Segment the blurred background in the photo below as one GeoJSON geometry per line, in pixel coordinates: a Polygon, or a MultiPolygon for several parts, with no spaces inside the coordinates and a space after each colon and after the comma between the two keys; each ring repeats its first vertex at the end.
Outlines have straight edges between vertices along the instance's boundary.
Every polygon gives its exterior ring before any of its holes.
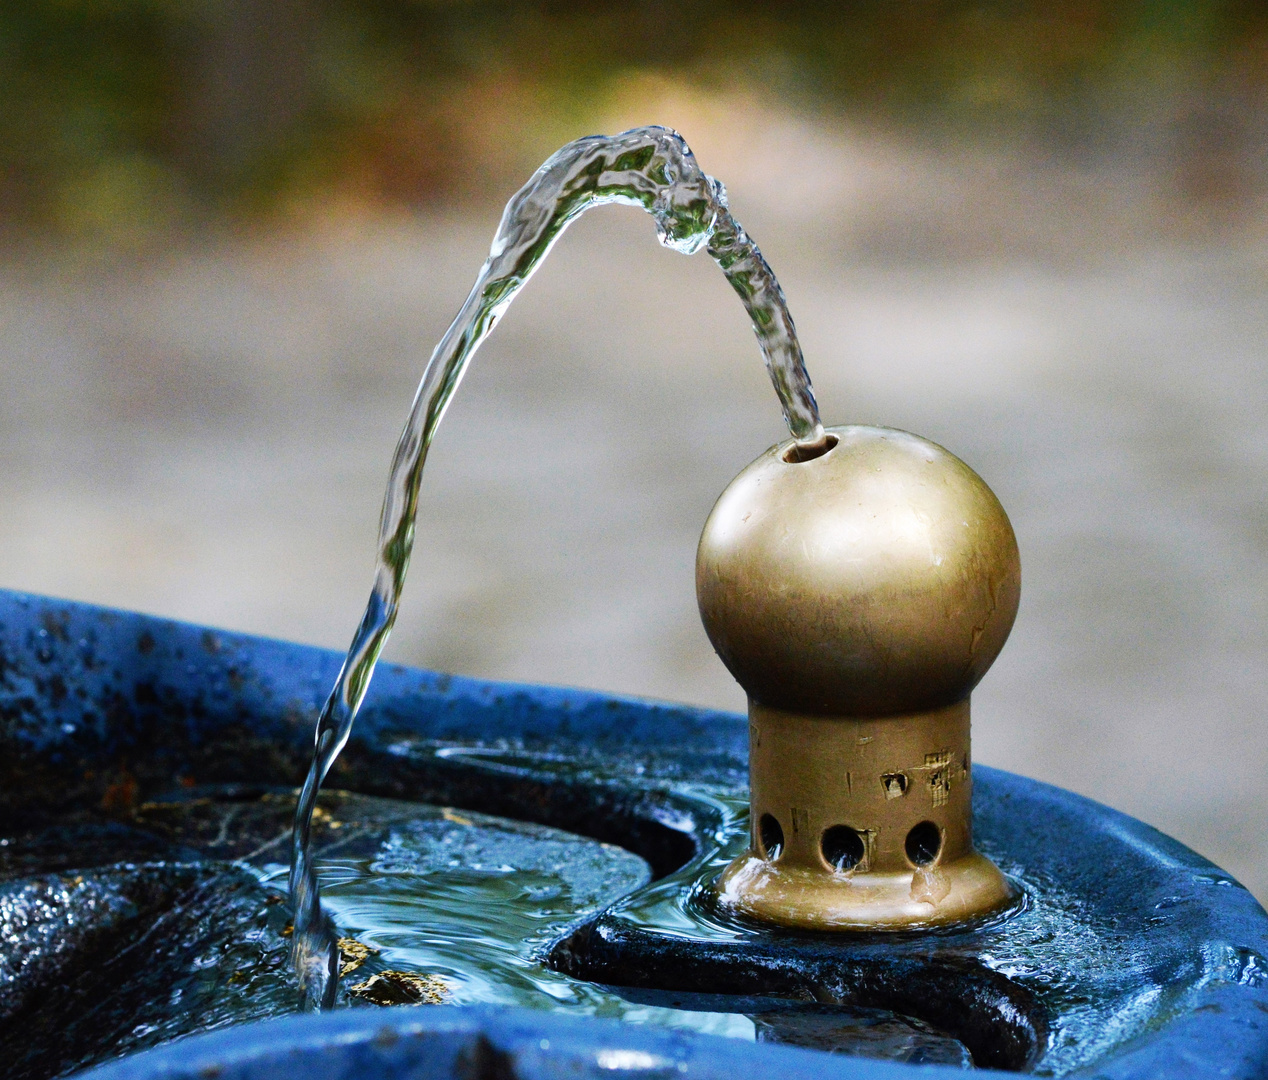
{"type": "MultiPolygon", "coordinates": [[[[344,648],[365,602],[386,467],[424,361],[471,285],[506,198],[565,140],[648,122],[681,130],[783,280],[827,422],[875,422],[914,430],[952,449],[992,484],[1012,517],[1024,557],[1023,603],[1011,642],[974,697],[976,759],[1070,787],[1141,817],[1207,854],[1268,898],[1268,95],[1268,7],[1231,0],[743,2],[514,3],[477,0],[22,0],[0,12],[0,585],[344,648]]],[[[418,548],[390,658],[482,676],[573,684],[738,709],[744,698],[712,653],[695,613],[692,561],[700,525],[725,483],[782,433],[778,409],[741,307],[711,262],[659,249],[646,216],[608,207],[574,226],[477,358],[440,432],[424,483],[418,548]]]]}

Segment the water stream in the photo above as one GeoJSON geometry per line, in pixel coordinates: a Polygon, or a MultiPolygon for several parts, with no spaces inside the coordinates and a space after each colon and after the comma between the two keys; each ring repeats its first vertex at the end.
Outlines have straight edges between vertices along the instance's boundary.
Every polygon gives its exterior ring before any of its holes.
{"type": "Polygon", "coordinates": [[[289,883],[294,919],[292,961],[309,1007],[331,1007],[337,991],[339,956],[333,924],[322,911],[317,874],[309,854],[312,817],[321,783],[344,745],[394,622],[413,544],[420,483],[429,445],[472,356],[570,223],[591,207],[614,203],[639,207],[653,216],[661,244],[686,254],[708,250],[746,307],[790,431],[799,442],[812,446],[824,437],[818,410],[792,320],[779,285],[758,248],[729,211],[724,186],[701,170],[685,141],[672,129],[640,127],[612,137],[593,136],[573,141],[548,159],[506,206],[487,258],[469,295],[427,363],[392,462],[381,518],[376,570],[370,598],[334,686],[317,720],[314,756],[296,808],[289,883]]]}

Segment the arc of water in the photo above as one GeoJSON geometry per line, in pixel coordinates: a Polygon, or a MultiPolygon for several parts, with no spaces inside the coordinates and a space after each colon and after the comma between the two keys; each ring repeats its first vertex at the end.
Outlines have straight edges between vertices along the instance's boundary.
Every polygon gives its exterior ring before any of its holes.
{"type": "Polygon", "coordinates": [[[782,290],[761,253],[729,211],[724,186],[701,170],[679,133],[663,127],[641,127],[611,137],[591,136],[570,143],[548,159],[507,205],[486,260],[467,299],[429,358],[394,455],[381,518],[375,578],[369,601],[332,690],[317,720],[314,756],[296,808],[289,887],[294,918],[292,960],[308,1007],[331,1007],[337,989],[338,955],[333,928],[321,909],[318,881],[309,853],[312,818],[320,785],[347,741],[377,661],[394,623],[413,545],[420,482],[430,443],[472,356],[569,224],[589,208],[611,203],[639,206],[653,216],[661,243],[688,255],[706,247],[745,305],[790,431],[803,444],[823,439],[817,405],[782,290]]]}

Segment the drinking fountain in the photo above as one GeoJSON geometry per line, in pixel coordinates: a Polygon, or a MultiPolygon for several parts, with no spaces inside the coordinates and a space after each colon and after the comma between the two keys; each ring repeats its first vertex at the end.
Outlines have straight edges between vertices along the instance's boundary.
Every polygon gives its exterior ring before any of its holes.
{"type": "MultiPolygon", "coordinates": [[[[353,997],[327,1015],[294,1017],[294,988],[285,966],[287,915],[277,864],[310,742],[309,721],[341,660],[329,651],[43,597],[0,593],[0,719],[3,738],[0,1041],[13,1077],[57,1076],[86,1065],[93,1080],[329,1076],[593,1076],[912,1077],[971,1066],[1071,1077],[1260,1077],[1268,1065],[1268,914],[1219,868],[1144,824],[1072,793],[970,762],[967,694],[1003,644],[1018,604],[1018,554],[1006,515],[983,482],[945,449],[884,428],[830,428],[819,455],[801,462],[794,442],[763,453],[723,494],[705,526],[696,567],[701,609],[711,640],[750,693],[750,717],[574,690],[497,683],[383,664],[313,834],[327,864],[399,860],[376,880],[408,876],[408,842],[436,824],[464,837],[443,850],[477,860],[483,843],[530,875],[561,864],[575,875],[602,853],[601,901],[556,912],[533,941],[469,993],[476,965],[421,972],[439,992],[353,997]],[[722,1017],[746,1022],[748,1042],[716,1037],[722,1017]],[[555,862],[525,858],[530,841],[555,862]],[[823,641],[856,642],[831,655],[823,641]]],[[[400,966],[398,940],[347,910],[345,964],[385,978],[400,966]]]]}
{"type": "Polygon", "coordinates": [[[910,1080],[974,1068],[1089,1080],[1250,1080],[1268,1074],[1268,914],[1230,875],[1150,826],[1073,793],[972,762],[969,695],[1004,646],[1018,608],[1022,564],[1008,516],[984,480],[943,447],[882,426],[822,427],[783,300],[768,267],[675,133],[649,128],[566,146],[511,203],[476,289],[430,365],[392,467],[374,595],[348,655],[54,598],[0,593],[0,1053],[13,1080],[273,1080],[373,1076],[386,1078],[712,1077],[910,1080]],[[585,691],[490,681],[375,663],[396,610],[428,441],[471,353],[569,220],[601,201],[631,201],[654,213],[664,241],[687,252],[705,244],[750,308],[794,437],[759,455],[724,491],[706,521],[697,553],[696,591],[707,636],[749,697],[748,716],[585,691]],[[300,1016],[297,980],[333,1009],[300,1016]]]}

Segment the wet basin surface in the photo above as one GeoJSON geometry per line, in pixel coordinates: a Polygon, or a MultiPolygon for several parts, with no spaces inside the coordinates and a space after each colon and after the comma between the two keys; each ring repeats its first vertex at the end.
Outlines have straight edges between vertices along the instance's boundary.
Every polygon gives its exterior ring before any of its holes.
{"type": "MultiPolygon", "coordinates": [[[[1139,823],[1070,794],[989,769],[976,770],[977,842],[1024,888],[1019,908],[986,924],[928,935],[824,937],[770,932],[731,920],[713,906],[707,883],[746,840],[743,718],[567,691],[496,685],[389,667],[380,674],[355,739],[331,781],[338,788],[323,805],[317,832],[329,906],[347,943],[342,1003],[357,1008],[412,1001],[508,1004],[919,1062],[1127,1076],[1146,1055],[1199,1024],[1240,1024],[1238,1039],[1205,1037],[1204,1059],[1228,1075],[1252,1075],[1264,1058],[1251,1017],[1264,1014],[1268,919],[1247,892],[1205,860],[1139,823]]],[[[183,1034],[294,1010],[285,964],[288,917],[280,898],[291,798],[310,738],[310,717],[338,658],[316,650],[11,594],[0,598],[5,763],[0,908],[7,944],[0,984],[0,1041],[25,1076],[50,1075],[183,1034]]]]}

